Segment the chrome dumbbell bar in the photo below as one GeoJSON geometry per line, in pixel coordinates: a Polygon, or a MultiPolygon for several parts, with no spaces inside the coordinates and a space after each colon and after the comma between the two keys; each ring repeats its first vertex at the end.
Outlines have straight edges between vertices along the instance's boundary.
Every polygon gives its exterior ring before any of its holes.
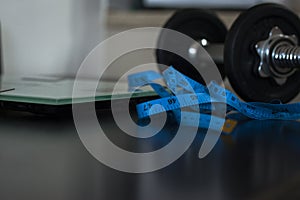
{"type": "MultiPolygon", "coordinates": [[[[288,77],[294,74],[300,67],[300,48],[298,45],[298,38],[294,35],[285,35],[278,27],[274,27],[270,32],[269,37],[264,40],[254,44],[257,51],[257,53],[260,58],[260,63],[257,67],[258,73],[262,78],[273,77],[277,84],[281,85],[285,83],[288,77]]],[[[224,63],[223,51],[224,53],[224,44],[213,43],[211,44],[205,39],[201,39],[199,42],[205,49],[216,63],[224,63]]],[[[198,51],[199,45],[193,44],[188,50],[189,56],[196,59],[201,56],[198,55],[199,49],[198,51]]]]}

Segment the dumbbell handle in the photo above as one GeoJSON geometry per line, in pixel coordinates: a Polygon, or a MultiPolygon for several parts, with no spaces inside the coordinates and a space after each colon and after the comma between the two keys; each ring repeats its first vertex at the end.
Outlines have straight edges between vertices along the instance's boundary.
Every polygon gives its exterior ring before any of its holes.
{"type": "Polygon", "coordinates": [[[276,66],[284,68],[300,68],[300,48],[299,46],[295,46],[281,45],[283,46],[279,46],[276,50],[273,51],[272,56],[272,61],[274,64],[276,66]]]}
{"type": "MultiPolygon", "coordinates": [[[[279,67],[286,68],[300,68],[300,47],[298,46],[283,45],[275,49],[272,53],[272,63],[277,66],[279,67]]],[[[224,51],[224,44],[220,43],[213,43],[204,47],[205,49],[212,58],[216,63],[223,63],[224,61],[223,53],[224,51]]]]}
{"type": "MultiPolygon", "coordinates": [[[[224,49],[224,44],[220,43],[213,43],[211,44],[206,45],[208,46],[204,46],[205,49],[214,61],[215,63],[219,64],[223,64],[224,62],[224,55],[223,57],[224,49]]],[[[200,52],[199,50],[198,52],[200,52]]]]}

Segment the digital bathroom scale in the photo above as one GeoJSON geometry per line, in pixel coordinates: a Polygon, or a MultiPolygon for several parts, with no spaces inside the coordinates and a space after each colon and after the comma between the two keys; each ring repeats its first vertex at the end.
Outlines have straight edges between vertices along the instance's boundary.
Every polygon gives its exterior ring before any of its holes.
{"type": "MultiPolygon", "coordinates": [[[[146,89],[136,91],[133,93],[128,91],[128,85],[127,81],[120,82],[115,89],[113,97],[112,92],[117,81],[100,81],[94,96],[82,96],[72,99],[73,88],[74,84],[74,78],[54,77],[47,76],[43,77],[25,77],[21,78],[9,77],[1,77],[0,90],[0,108],[5,109],[30,112],[40,114],[58,114],[71,113],[72,106],[72,102],[77,103],[87,103],[95,101],[96,109],[110,109],[111,100],[117,101],[121,101],[125,99],[130,99],[130,104],[135,105],[146,100],[155,99],[158,95],[149,87],[144,88],[146,89]]],[[[80,82],[84,83],[85,86],[96,81],[95,79],[81,79],[80,82]]],[[[81,88],[84,90],[88,90],[90,88],[81,88]]]]}

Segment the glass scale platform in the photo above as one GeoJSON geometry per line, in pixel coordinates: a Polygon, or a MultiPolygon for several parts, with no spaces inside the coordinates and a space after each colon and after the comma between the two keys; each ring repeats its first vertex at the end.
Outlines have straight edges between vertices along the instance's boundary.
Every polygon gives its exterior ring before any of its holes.
{"type": "MultiPolygon", "coordinates": [[[[144,88],[133,93],[129,92],[128,88],[127,81],[123,81],[115,87],[117,81],[101,81],[97,88],[96,92],[94,96],[86,95],[79,96],[73,99],[72,98],[73,89],[74,83],[74,78],[48,77],[47,76],[43,77],[25,77],[21,78],[13,77],[2,77],[0,84],[0,101],[17,102],[36,104],[51,105],[68,105],[74,103],[82,103],[94,101],[107,101],[112,99],[121,99],[145,97],[153,97],[157,94],[149,87],[144,88]],[[115,86],[114,94],[112,97],[112,92],[115,86]]],[[[96,79],[81,79],[80,81],[83,85],[87,86],[91,84],[95,84],[96,79]]],[[[87,87],[83,87],[82,90],[91,90],[87,87]]],[[[90,94],[92,92],[82,92],[90,94]]]]}

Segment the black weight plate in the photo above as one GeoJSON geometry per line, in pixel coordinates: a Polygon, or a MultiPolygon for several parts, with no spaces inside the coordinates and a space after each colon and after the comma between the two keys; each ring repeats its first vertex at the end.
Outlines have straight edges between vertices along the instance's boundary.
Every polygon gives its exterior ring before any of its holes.
{"type": "Polygon", "coordinates": [[[255,45],[260,41],[267,39],[270,32],[273,27],[277,26],[287,35],[296,35],[300,40],[300,21],[297,15],[281,5],[273,4],[263,4],[256,6],[241,14],[232,26],[227,36],[224,49],[224,61],[226,73],[233,88],[240,97],[246,101],[250,101],[269,102],[275,99],[280,100],[285,103],[290,101],[299,93],[300,85],[300,73],[297,72],[288,78],[287,82],[283,85],[278,85],[273,78],[261,78],[258,74],[258,68],[260,59],[255,49],[255,45]]]}
{"type": "MultiPolygon", "coordinates": [[[[211,12],[206,10],[196,9],[185,9],[176,12],[167,22],[164,26],[165,28],[177,31],[186,35],[192,38],[197,41],[202,39],[206,39],[210,43],[224,43],[226,38],[227,30],[226,26],[222,22],[215,14],[211,12]]],[[[163,50],[167,46],[172,42],[168,35],[163,33],[163,30],[158,39],[156,54],[157,62],[164,65],[168,66],[172,65],[176,69],[182,73],[199,82],[204,83],[204,82],[199,73],[193,66],[192,64],[183,58],[173,53],[163,50]]],[[[225,72],[223,63],[216,63],[222,77],[223,79],[225,76],[225,72]]],[[[189,43],[185,47],[181,46],[177,48],[186,48],[186,53],[188,54],[189,43]]],[[[164,68],[160,66],[161,70],[164,68]]],[[[198,65],[194,65],[196,67],[198,65]]]]}

